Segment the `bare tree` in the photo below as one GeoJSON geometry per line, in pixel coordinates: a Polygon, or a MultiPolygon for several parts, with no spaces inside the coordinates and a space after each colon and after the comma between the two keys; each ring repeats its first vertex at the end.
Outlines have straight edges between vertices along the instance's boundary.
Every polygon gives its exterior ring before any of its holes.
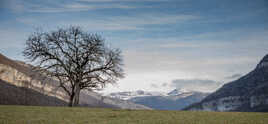
{"type": "Polygon", "coordinates": [[[69,96],[69,106],[75,106],[79,104],[79,97],[80,91],[85,89],[92,90],[99,89],[103,88],[106,84],[111,83],[116,83],[118,78],[123,78],[124,73],[122,67],[123,66],[122,62],[121,51],[118,49],[113,49],[106,46],[104,40],[98,35],[85,32],[79,27],[73,26],[67,28],[61,28],[55,31],[47,32],[43,32],[37,31],[28,37],[28,39],[26,42],[26,47],[23,52],[24,56],[28,59],[34,62],[38,63],[38,70],[58,80],[60,85],[69,96]]]}

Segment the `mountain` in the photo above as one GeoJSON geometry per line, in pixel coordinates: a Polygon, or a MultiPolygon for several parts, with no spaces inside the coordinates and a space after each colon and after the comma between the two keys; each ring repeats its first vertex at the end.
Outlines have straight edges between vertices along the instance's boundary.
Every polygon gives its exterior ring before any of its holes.
{"type": "Polygon", "coordinates": [[[111,93],[106,96],[108,96],[112,98],[120,99],[125,100],[127,100],[137,97],[153,96],[161,96],[165,95],[165,93],[157,92],[148,92],[140,90],[136,90],[138,91],[129,92],[131,91],[125,92],[121,92],[111,93]]]}
{"type": "Polygon", "coordinates": [[[203,93],[199,92],[189,91],[181,89],[176,89],[168,93],[154,92],[148,92],[140,90],[132,92],[122,92],[112,93],[108,95],[110,97],[127,100],[135,103],[144,105],[154,109],[163,110],[180,110],[185,107],[189,105],[194,103],[199,102],[209,94],[207,93],[203,93]]]}
{"type": "Polygon", "coordinates": [[[219,89],[215,92],[205,98],[205,99],[198,103],[192,105],[184,109],[186,110],[209,111],[253,111],[268,112],[268,55],[266,55],[260,62],[256,67],[254,70],[237,80],[231,82],[224,85],[219,89]]]}
{"type": "Polygon", "coordinates": [[[191,92],[185,89],[175,89],[173,90],[166,95],[173,96],[175,96],[184,94],[187,93],[185,94],[190,93],[191,93],[191,92]]]}
{"type": "MultiPolygon", "coordinates": [[[[50,106],[66,105],[69,99],[68,95],[64,91],[64,90],[59,87],[59,83],[55,80],[47,77],[33,70],[33,66],[19,61],[15,61],[8,58],[1,54],[0,55],[0,83],[1,87],[0,98],[1,101],[0,104],[8,104],[31,105],[52,105],[50,106]]],[[[80,94],[80,106],[97,107],[119,108],[122,109],[151,109],[145,106],[133,103],[129,101],[121,100],[103,96],[95,92],[89,91],[85,91],[80,94]]]]}

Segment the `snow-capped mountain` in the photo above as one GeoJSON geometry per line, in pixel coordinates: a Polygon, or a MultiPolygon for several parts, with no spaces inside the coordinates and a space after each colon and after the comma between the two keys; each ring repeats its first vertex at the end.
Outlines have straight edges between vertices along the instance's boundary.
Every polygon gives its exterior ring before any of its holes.
{"type": "Polygon", "coordinates": [[[115,98],[124,100],[128,100],[132,98],[138,97],[153,96],[166,96],[166,93],[158,92],[151,92],[140,90],[136,90],[138,91],[134,91],[130,92],[132,91],[122,92],[111,93],[105,96],[107,96],[113,98],[115,98]]]}
{"type": "Polygon", "coordinates": [[[187,93],[191,93],[191,91],[190,90],[182,89],[175,89],[170,92],[166,94],[168,95],[171,96],[173,96],[179,95],[187,93]]]}
{"type": "Polygon", "coordinates": [[[167,110],[179,110],[189,105],[194,103],[199,102],[208,95],[208,93],[204,93],[182,89],[175,89],[170,92],[166,93],[160,92],[152,92],[144,91],[140,90],[132,92],[123,92],[111,93],[106,96],[108,96],[114,98],[121,99],[129,101],[147,106],[154,109],[167,110]]]}

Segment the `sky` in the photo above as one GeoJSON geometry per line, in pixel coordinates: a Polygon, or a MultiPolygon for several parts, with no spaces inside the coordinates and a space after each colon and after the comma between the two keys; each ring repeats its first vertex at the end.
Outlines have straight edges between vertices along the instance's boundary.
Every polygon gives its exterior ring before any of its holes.
{"type": "Polygon", "coordinates": [[[226,83],[235,80],[253,70],[262,57],[268,53],[268,0],[0,0],[0,53],[17,60],[26,61],[21,52],[23,51],[27,37],[37,28],[41,28],[46,31],[55,30],[60,27],[66,27],[71,25],[80,26],[86,31],[90,33],[96,33],[102,36],[107,44],[112,47],[121,49],[124,61],[125,78],[120,80],[114,85],[109,85],[101,91],[103,93],[140,90],[168,92],[176,88],[180,88],[190,90],[208,92],[212,92],[226,83]]]}

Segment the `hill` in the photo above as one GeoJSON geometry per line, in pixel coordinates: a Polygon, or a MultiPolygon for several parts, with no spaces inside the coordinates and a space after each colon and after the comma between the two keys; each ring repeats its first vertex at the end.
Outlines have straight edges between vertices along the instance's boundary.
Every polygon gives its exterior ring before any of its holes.
{"type": "Polygon", "coordinates": [[[220,88],[220,89],[208,96],[203,100],[199,103],[194,104],[186,108],[185,110],[192,110],[203,111],[201,110],[210,111],[263,111],[268,112],[268,55],[266,55],[260,62],[253,71],[244,76],[239,79],[232,82],[226,84],[220,88]]]}
{"type": "MultiPolygon", "coordinates": [[[[40,97],[33,97],[32,100],[34,101],[28,101],[27,104],[23,104],[24,105],[59,105],[57,104],[47,104],[43,103],[42,104],[43,100],[37,100],[40,99],[54,100],[45,98],[42,97],[49,96],[49,98],[53,97],[61,101],[68,102],[69,98],[67,94],[59,87],[59,83],[57,81],[39,73],[40,72],[33,71],[34,66],[27,64],[23,62],[17,61],[12,60],[0,54],[0,78],[2,83],[3,81],[6,88],[13,88],[6,91],[15,91],[20,93],[22,88],[29,89],[29,93],[33,93],[32,96],[36,96],[38,91],[40,97]],[[38,102],[40,103],[33,103],[38,102]]],[[[145,106],[132,103],[132,102],[105,97],[95,92],[87,91],[80,94],[80,106],[97,107],[115,108],[130,109],[151,109],[145,106]]],[[[19,101],[21,102],[16,102],[4,103],[7,104],[15,104],[19,103],[20,106],[23,102],[23,99],[13,95],[14,97],[9,98],[9,100],[13,99],[13,101],[19,101]]],[[[4,99],[2,92],[0,95],[0,99],[4,99]]],[[[20,94],[23,98],[27,98],[26,96],[22,96],[24,94],[20,94]]],[[[49,102],[52,103],[54,102],[49,102]]]]}
{"type": "Polygon", "coordinates": [[[86,108],[80,107],[69,108],[67,107],[43,107],[21,106],[0,106],[0,123],[7,124],[267,124],[268,120],[268,113],[259,113],[249,112],[251,113],[243,112],[204,112],[182,111],[171,111],[149,110],[129,110],[107,109],[86,108]]]}
{"type": "Polygon", "coordinates": [[[34,90],[28,88],[22,87],[18,87],[2,80],[0,80],[0,95],[1,93],[0,100],[0,104],[5,105],[29,105],[48,106],[66,106],[67,104],[66,102],[57,98],[52,96],[48,96],[34,90]]]}

